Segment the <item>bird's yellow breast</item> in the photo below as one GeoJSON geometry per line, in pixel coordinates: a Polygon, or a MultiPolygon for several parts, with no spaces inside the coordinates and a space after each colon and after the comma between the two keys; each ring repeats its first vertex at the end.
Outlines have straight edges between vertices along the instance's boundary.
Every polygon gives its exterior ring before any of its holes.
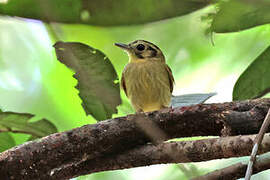
{"type": "Polygon", "coordinates": [[[131,101],[132,104],[136,111],[141,111],[141,110],[145,112],[157,110],[161,109],[162,107],[166,107],[170,104],[171,96],[170,88],[170,84],[168,76],[168,73],[165,68],[166,64],[160,61],[153,60],[149,60],[142,60],[135,62],[131,62],[127,64],[123,72],[123,77],[124,75],[125,81],[126,89],[128,97],[131,101]]]}

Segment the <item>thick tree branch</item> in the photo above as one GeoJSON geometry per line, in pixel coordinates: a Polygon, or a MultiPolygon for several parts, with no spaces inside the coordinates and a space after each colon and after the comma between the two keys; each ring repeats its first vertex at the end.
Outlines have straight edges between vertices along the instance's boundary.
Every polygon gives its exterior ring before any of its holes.
{"type": "MultiPolygon", "coordinates": [[[[149,144],[130,150],[121,154],[110,155],[92,160],[88,160],[77,163],[71,164],[61,169],[55,169],[52,173],[53,176],[44,175],[44,179],[49,178],[57,179],[65,177],[66,178],[70,178],[95,172],[128,168],[158,164],[176,163],[197,162],[206,161],[216,159],[246,156],[250,154],[256,135],[246,135],[244,136],[238,136],[208,139],[193,141],[188,141],[164,143],[157,145],[157,146],[149,144]]],[[[260,154],[270,151],[270,137],[268,133],[265,137],[261,145],[260,154]]]]}
{"type": "Polygon", "coordinates": [[[200,136],[221,136],[243,134],[251,134],[256,133],[261,125],[270,105],[270,99],[259,99],[254,100],[215,104],[204,104],[172,109],[168,109],[161,111],[118,118],[108,120],[92,125],[88,125],[65,132],[61,133],[56,133],[36,141],[29,142],[0,154],[0,177],[10,179],[13,177],[20,179],[37,179],[42,174],[51,174],[53,169],[60,169],[76,162],[80,162],[85,159],[90,160],[108,156],[111,154],[119,154],[126,150],[145,144],[151,140],[153,132],[148,132],[144,133],[145,130],[161,129],[165,136],[155,136],[155,140],[163,140],[177,137],[200,136]]]}

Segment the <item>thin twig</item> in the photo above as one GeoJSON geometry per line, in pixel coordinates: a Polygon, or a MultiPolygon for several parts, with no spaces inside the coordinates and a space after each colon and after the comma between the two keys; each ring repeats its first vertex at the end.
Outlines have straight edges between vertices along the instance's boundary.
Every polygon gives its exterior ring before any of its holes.
{"type": "Polygon", "coordinates": [[[254,164],[256,160],[256,156],[258,151],[259,146],[260,146],[262,141],[265,134],[268,129],[270,122],[270,109],[269,109],[267,114],[261,127],[260,130],[255,139],[254,145],[252,151],[248,165],[245,176],[245,180],[250,180],[252,174],[253,168],[253,164],[254,164]]]}
{"type": "Polygon", "coordinates": [[[53,42],[62,41],[60,40],[64,38],[59,37],[62,36],[63,33],[61,33],[62,31],[61,27],[58,25],[53,23],[49,23],[45,24],[47,23],[44,24],[47,31],[51,37],[51,39],[53,42]],[[59,35],[60,34],[62,35],[59,35]]]}
{"type": "Polygon", "coordinates": [[[195,175],[198,174],[198,171],[195,165],[193,165],[193,167],[191,163],[191,168],[190,166],[188,169],[187,164],[178,164],[177,166],[179,170],[181,170],[183,174],[184,174],[187,179],[190,179],[197,176],[195,175]]]}

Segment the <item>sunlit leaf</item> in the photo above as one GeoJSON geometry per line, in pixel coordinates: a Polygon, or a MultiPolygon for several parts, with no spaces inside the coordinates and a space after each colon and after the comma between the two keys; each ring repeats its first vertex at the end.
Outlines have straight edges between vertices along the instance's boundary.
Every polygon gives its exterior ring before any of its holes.
{"type": "Polygon", "coordinates": [[[233,100],[241,100],[248,99],[257,98],[261,97],[270,91],[270,47],[268,47],[262,54],[257,57],[241,75],[237,81],[234,87],[233,94],[233,100]]]}
{"type": "Polygon", "coordinates": [[[15,146],[15,142],[12,136],[10,135],[6,132],[0,132],[0,152],[2,152],[14,146],[15,146]]]}
{"type": "Polygon", "coordinates": [[[215,93],[208,93],[204,94],[200,93],[202,94],[187,94],[183,95],[175,96],[172,97],[172,103],[171,101],[172,107],[179,107],[195,105],[196,104],[200,104],[204,102],[211,97],[217,94],[215,93]]]}
{"type": "Polygon", "coordinates": [[[35,19],[39,19],[45,21],[49,21],[69,23],[81,23],[105,26],[116,25],[124,25],[146,23],[182,15],[184,15],[202,8],[206,6],[210,3],[210,0],[168,0],[164,1],[148,0],[138,0],[134,1],[128,0],[108,0],[104,1],[96,0],[46,0],[48,1],[40,0],[10,0],[5,4],[0,4],[0,14],[30,18],[35,19]]]}
{"type": "Polygon", "coordinates": [[[117,74],[113,66],[110,61],[103,53],[98,50],[81,43],[72,42],[68,43],[62,42],[58,42],[53,46],[55,47],[57,56],[59,61],[63,63],[68,67],[75,70],[76,74],[74,76],[78,81],[77,89],[79,90],[79,94],[82,99],[83,103],[82,104],[87,114],[91,114],[98,120],[102,120],[110,118],[112,114],[117,112],[116,108],[121,102],[120,95],[120,91],[117,74]]]}
{"type": "Polygon", "coordinates": [[[246,0],[231,0],[229,1],[224,1],[220,2],[219,7],[219,9],[216,15],[214,16],[211,28],[212,31],[219,33],[231,32],[238,31],[253,27],[264,24],[270,23],[270,13],[269,9],[270,5],[270,1],[268,0],[258,0],[254,1],[246,0]]]}
{"type": "Polygon", "coordinates": [[[29,120],[34,116],[30,114],[17,113],[9,112],[3,112],[1,113],[0,114],[0,126],[4,127],[6,131],[14,132],[19,133],[29,134],[36,138],[41,137],[57,132],[57,128],[52,123],[47,120],[43,119],[38,121],[33,122],[29,122],[29,120]]]}

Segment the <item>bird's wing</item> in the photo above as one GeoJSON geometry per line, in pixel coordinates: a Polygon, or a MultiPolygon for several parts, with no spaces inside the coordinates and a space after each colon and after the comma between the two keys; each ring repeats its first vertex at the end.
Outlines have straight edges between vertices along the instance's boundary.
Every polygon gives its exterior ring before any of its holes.
{"type": "Polygon", "coordinates": [[[127,96],[128,96],[126,87],[125,80],[124,73],[122,73],[121,82],[121,87],[124,91],[126,95],[127,96]]]}
{"type": "Polygon", "coordinates": [[[174,82],[174,78],[172,74],[172,72],[169,66],[166,64],[165,67],[168,74],[169,81],[170,85],[170,91],[172,94],[174,82]]]}

